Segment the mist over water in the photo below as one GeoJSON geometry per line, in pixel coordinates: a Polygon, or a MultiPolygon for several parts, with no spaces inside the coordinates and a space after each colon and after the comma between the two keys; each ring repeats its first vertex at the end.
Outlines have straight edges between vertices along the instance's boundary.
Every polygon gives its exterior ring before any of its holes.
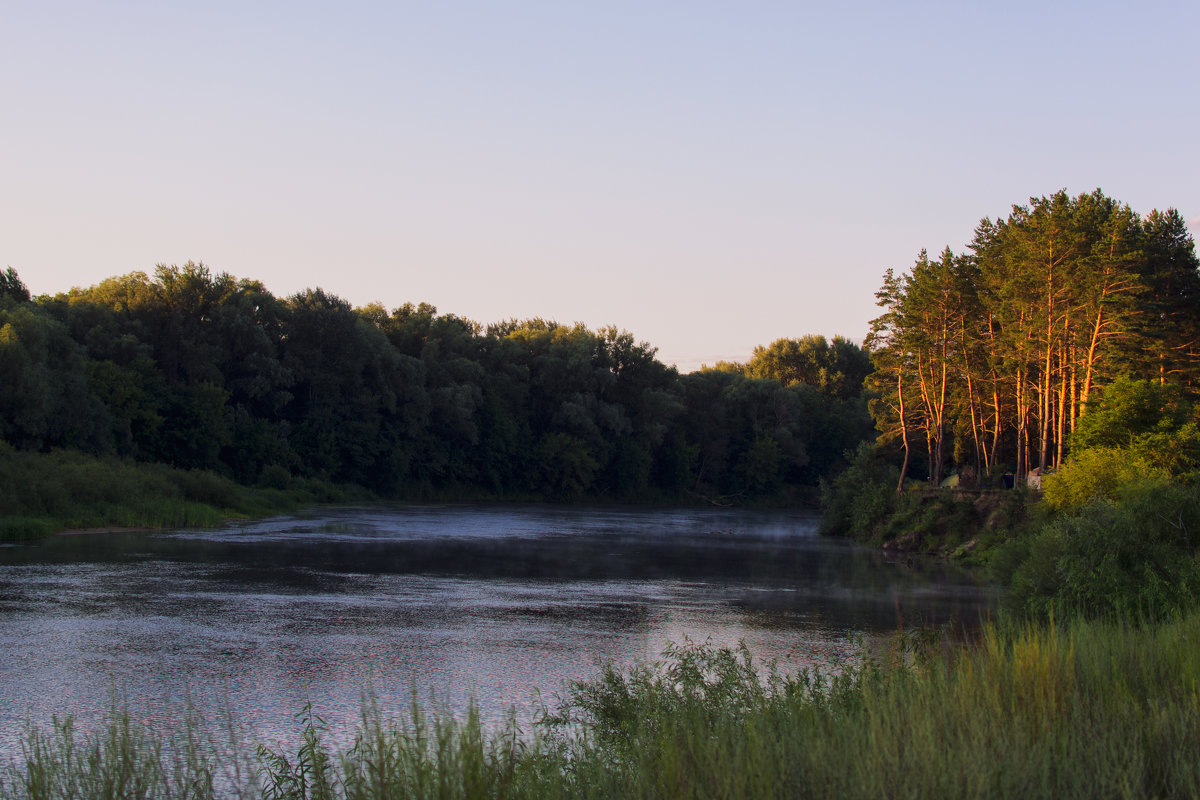
{"type": "Polygon", "coordinates": [[[832,665],[855,656],[859,641],[887,636],[900,625],[952,623],[970,629],[994,607],[996,593],[970,574],[932,560],[895,558],[849,542],[816,536],[817,517],[801,512],[484,506],[420,507],[373,505],[239,523],[217,530],[59,536],[37,545],[0,548],[0,756],[14,755],[22,723],[75,714],[82,728],[103,718],[114,697],[144,719],[172,721],[189,702],[211,719],[228,710],[255,740],[278,740],[297,728],[294,716],[308,700],[336,732],[354,725],[366,694],[375,697],[384,713],[430,697],[460,712],[474,696],[486,720],[500,719],[511,705],[526,714],[537,692],[550,705],[568,680],[591,677],[601,663],[658,657],[666,643],[689,639],[731,646],[743,640],[758,660],[777,660],[783,670],[832,665]]]}

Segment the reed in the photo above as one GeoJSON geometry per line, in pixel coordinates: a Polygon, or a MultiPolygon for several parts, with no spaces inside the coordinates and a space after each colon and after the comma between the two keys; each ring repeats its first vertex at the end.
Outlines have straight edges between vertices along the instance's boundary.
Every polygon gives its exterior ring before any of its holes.
{"type": "Polygon", "coordinates": [[[427,712],[419,702],[390,717],[367,700],[351,746],[332,749],[323,721],[309,705],[298,716],[296,737],[290,744],[249,747],[228,726],[217,736],[193,713],[176,729],[154,732],[117,709],[106,726],[82,735],[70,720],[24,731],[23,758],[0,768],[0,798],[378,798],[405,797],[472,798],[772,798],[918,797],[945,798],[1200,797],[1200,613],[1165,624],[1083,622],[1057,626],[991,626],[976,644],[946,650],[928,637],[902,637],[892,650],[845,665],[838,671],[785,675],[755,663],[748,652],[688,644],[670,649],[660,661],[604,670],[597,678],[572,685],[559,705],[526,729],[512,715],[504,725],[486,729],[474,707],[458,718],[443,709],[427,712]]]}

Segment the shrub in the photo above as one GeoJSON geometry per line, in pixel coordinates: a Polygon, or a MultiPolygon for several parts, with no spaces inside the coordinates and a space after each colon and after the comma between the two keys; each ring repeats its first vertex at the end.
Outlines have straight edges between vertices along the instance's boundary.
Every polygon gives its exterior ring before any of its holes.
{"type": "Polygon", "coordinates": [[[880,524],[896,510],[897,494],[895,488],[899,480],[899,470],[880,457],[871,443],[863,442],[854,453],[845,453],[850,466],[831,481],[821,480],[822,533],[848,536],[860,539],[868,539],[875,535],[880,524]]]}
{"type": "Polygon", "coordinates": [[[1194,483],[1176,485],[1146,483],[1136,487],[1126,486],[1121,500],[1096,498],[1074,513],[1060,515],[1048,522],[1028,541],[1013,574],[1008,603],[1017,613],[1031,616],[1067,615],[1100,616],[1129,614],[1159,618],[1200,605],[1200,488],[1194,483]]]}
{"type": "Polygon", "coordinates": [[[1076,511],[1095,498],[1115,500],[1141,486],[1164,482],[1170,477],[1165,470],[1153,466],[1145,456],[1129,450],[1110,447],[1096,447],[1079,452],[1056,472],[1048,475],[1043,479],[1044,501],[1052,511],[1076,511]]]}
{"type": "Polygon", "coordinates": [[[183,497],[190,501],[225,509],[240,509],[244,504],[240,487],[230,479],[205,470],[184,470],[172,469],[170,475],[183,497]]]}
{"type": "Polygon", "coordinates": [[[259,485],[265,488],[281,490],[286,490],[290,488],[292,483],[292,479],[288,470],[284,467],[278,464],[268,464],[262,468],[259,478],[259,485]]]}

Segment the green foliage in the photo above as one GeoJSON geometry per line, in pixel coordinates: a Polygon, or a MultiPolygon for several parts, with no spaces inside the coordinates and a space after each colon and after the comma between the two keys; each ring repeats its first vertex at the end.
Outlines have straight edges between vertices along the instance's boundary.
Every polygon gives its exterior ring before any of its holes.
{"type": "Polygon", "coordinates": [[[701,371],[713,371],[737,374],[746,374],[746,365],[739,362],[731,362],[722,360],[718,360],[713,366],[702,365],[701,371]]]}
{"type": "Polygon", "coordinates": [[[1013,572],[1007,602],[1018,614],[1044,617],[1101,616],[1129,615],[1158,618],[1200,606],[1200,483],[1125,483],[1119,500],[1096,498],[1077,510],[1054,517],[1021,546],[1023,554],[1013,572]]]}
{"type": "Polygon", "coordinates": [[[1045,505],[1054,512],[1076,511],[1095,498],[1117,501],[1155,485],[1167,483],[1177,476],[1193,472],[1200,463],[1200,430],[1196,427],[1194,406],[1185,400],[1178,386],[1122,377],[1105,388],[1101,401],[1080,419],[1072,439],[1072,455],[1061,468],[1043,479],[1045,505]]]}
{"type": "Polygon", "coordinates": [[[793,339],[808,382],[720,373],[717,381],[679,374],[656,359],[654,348],[613,326],[596,330],[539,319],[480,325],[421,303],[388,310],[379,303],[353,310],[344,300],[315,288],[279,300],[256,281],[240,280],[190,262],[107,279],[95,286],[31,302],[0,302],[0,439],[27,451],[67,448],[219,473],[246,485],[298,488],[308,481],[356,484],[391,497],[430,497],[679,500],[695,494],[746,500],[803,500],[822,474],[840,465],[842,453],[869,435],[869,421],[856,388],[864,353],[846,340],[793,339]]]}
{"type": "Polygon", "coordinates": [[[31,303],[7,309],[0,307],[0,412],[0,439],[21,447],[38,449],[69,445],[93,451],[102,447],[105,424],[105,408],[88,392],[82,353],[64,326],[31,303]]]}
{"type": "Polygon", "coordinates": [[[1107,448],[1123,452],[1146,467],[1169,474],[1178,474],[1196,469],[1200,464],[1200,431],[1196,423],[1196,408],[1185,397],[1181,387],[1173,384],[1122,377],[1104,388],[1101,400],[1080,419],[1071,440],[1072,454],[1082,454],[1093,449],[1107,448]]]}
{"type": "Polygon", "coordinates": [[[0,272],[0,302],[7,300],[17,303],[24,303],[29,302],[31,298],[28,289],[11,266],[0,272]]]}
{"type": "Polygon", "coordinates": [[[1105,387],[1100,403],[1090,404],[1086,413],[1079,420],[1071,441],[1073,451],[1097,447],[1141,449],[1138,444],[1158,434],[1172,434],[1187,424],[1191,413],[1191,405],[1184,401],[1179,387],[1173,384],[1162,384],[1156,381],[1138,380],[1123,376],[1105,387]]]}
{"type": "Polygon", "coordinates": [[[216,756],[198,741],[193,730],[184,728],[172,743],[171,753],[164,747],[163,736],[132,718],[126,709],[114,709],[107,727],[86,735],[78,734],[73,718],[55,719],[49,731],[31,727],[23,737],[24,769],[12,765],[0,779],[0,797],[26,800],[73,800],[77,798],[104,800],[162,797],[196,800],[215,797],[216,756]]]}
{"type": "Polygon", "coordinates": [[[291,476],[285,468],[277,464],[269,464],[263,468],[259,477],[259,485],[269,489],[285,490],[291,487],[292,481],[291,476]]]}
{"type": "Polygon", "coordinates": [[[769,433],[758,432],[753,443],[739,458],[735,471],[740,481],[751,491],[757,493],[766,493],[778,489],[783,479],[783,455],[777,442],[769,433]]]}
{"type": "Polygon", "coordinates": [[[1044,503],[1055,511],[1076,511],[1094,499],[1116,500],[1132,488],[1147,484],[1166,482],[1170,478],[1167,471],[1154,466],[1145,455],[1128,450],[1108,447],[1096,447],[1077,452],[1059,471],[1043,477],[1044,503]]]}
{"type": "Polygon", "coordinates": [[[861,395],[864,378],[873,370],[869,354],[852,342],[842,337],[834,337],[832,344],[821,335],[810,335],[796,339],[779,339],[767,347],[757,346],[743,371],[749,377],[774,379],[787,386],[802,384],[811,386],[826,394],[844,400],[861,395]]]}
{"type": "Polygon", "coordinates": [[[314,712],[310,700],[296,716],[302,725],[302,742],[296,753],[294,764],[284,753],[260,744],[257,749],[258,758],[263,763],[262,797],[266,800],[330,800],[339,796],[333,773],[334,768],[332,760],[321,739],[322,734],[327,729],[324,720],[314,712]]]}
{"type": "Polygon", "coordinates": [[[590,484],[598,463],[591,455],[585,442],[577,437],[562,433],[550,433],[543,438],[537,450],[537,461],[541,466],[542,472],[536,485],[547,487],[554,497],[571,498],[580,495],[590,484]]]}
{"type": "Polygon", "coordinates": [[[1177,386],[1122,377],[1105,388],[1102,398],[1079,422],[1072,440],[1072,454],[1060,470],[1044,477],[1043,522],[1034,533],[1017,539],[1001,550],[994,565],[999,578],[1010,585],[1007,601],[1016,614],[1031,616],[1107,615],[1141,615],[1155,618],[1200,606],[1200,512],[1195,511],[1200,490],[1195,474],[1200,443],[1193,408],[1177,386]]]}
{"type": "Polygon", "coordinates": [[[950,550],[962,542],[963,538],[976,535],[983,530],[983,521],[976,512],[977,500],[970,496],[961,496],[953,492],[909,492],[898,496],[897,511],[888,518],[879,535],[880,540],[900,549],[932,552],[950,550]]]}
{"type": "Polygon", "coordinates": [[[636,757],[639,747],[645,744],[644,737],[656,738],[681,721],[698,722],[701,729],[740,723],[765,704],[771,691],[783,684],[780,675],[772,674],[770,682],[764,683],[748,648],[743,644],[734,650],[686,642],[682,645],[669,644],[658,663],[637,663],[625,672],[609,664],[595,680],[573,682],[570,694],[548,721],[554,726],[582,725],[600,746],[613,749],[623,760],[636,757]]]}
{"type": "Polygon", "coordinates": [[[88,389],[104,406],[108,413],[111,439],[115,453],[125,456],[149,458],[155,455],[164,422],[165,389],[151,359],[144,355],[138,355],[126,367],[109,360],[88,360],[85,365],[88,389]]]}
{"type": "Polygon", "coordinates": [[[823,479],[821,485],[822,533],[847,536],[862,540],[871,540],[881,536],[881,528],[895,511],[898,503],[897,484],[899,480],[899,471],[884,459],[870,443],[863,442],[853,454],[847,453],[849,464],[846,469],[830,480],[823,479]]]}

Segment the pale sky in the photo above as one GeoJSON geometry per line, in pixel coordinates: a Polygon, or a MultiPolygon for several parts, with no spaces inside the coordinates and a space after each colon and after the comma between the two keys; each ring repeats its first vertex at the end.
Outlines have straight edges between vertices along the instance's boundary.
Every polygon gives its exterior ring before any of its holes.
{"type": "Polygon", "coordinates": [[[681,369],[748,357],[755,345],[808,333],[863,338],[885,268],[908,269],[920,249],[964,248],[981,216],[1003,216],[1033,195],[1101,190],[1141,212],[1174,206],[1200,231],[1200,86],[1200,2],[658,2],[651,0],[436,2],[11,2],[0,2],[0,268],[12,265],[35,294],[54,293],[156,265],[203,261],[213,270],[261,280],[279,297],[317,285],[356,304],[422,302],[483,323],[531,316],[627,329],[681,369]]]}

